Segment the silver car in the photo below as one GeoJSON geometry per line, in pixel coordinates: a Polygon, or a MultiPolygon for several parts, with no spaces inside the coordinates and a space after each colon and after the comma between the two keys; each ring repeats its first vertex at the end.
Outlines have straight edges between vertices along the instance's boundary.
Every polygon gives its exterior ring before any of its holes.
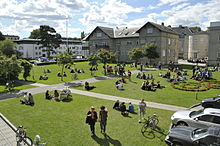
{"type": "Polygon", "coordinates": [[[179,111],[173,114],[172,118],[171,116],[172,123],[172,127],[174,127],[178,125],[187,126],[198,128],[207,128],[211,126],[220,126],[220,109],[209,108],[205,108],[197,111],[187,110],[179,111]]]}

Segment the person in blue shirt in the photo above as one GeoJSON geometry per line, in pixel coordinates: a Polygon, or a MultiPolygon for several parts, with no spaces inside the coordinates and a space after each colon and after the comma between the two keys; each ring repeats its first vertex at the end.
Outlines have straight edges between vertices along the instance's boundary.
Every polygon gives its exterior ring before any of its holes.
{"type": "Polygon", "coordinates": [[[134,105],[130,102],[128,106],[128,110],[127,111],[131,113],[134,113],[134,105]]]}

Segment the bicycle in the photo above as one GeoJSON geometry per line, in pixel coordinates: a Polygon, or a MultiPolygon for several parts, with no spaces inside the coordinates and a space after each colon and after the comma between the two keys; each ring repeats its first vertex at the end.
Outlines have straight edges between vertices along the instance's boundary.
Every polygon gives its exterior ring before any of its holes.
{"type": "Polygon", "coordinates": [[[142,134],[143,133],[148,132],[152,132],[152,129],[154,131],[158,131],[156,130],[160,131],[159,127],[157,125],[159,122],[159,120],[156,114],[152,114],[154,115],[150,117],[149,115],[148,118],[144,123],[143,127],[141,129],[142,134]]]}
{"type": "Polygon", "coordinates": [[[16,136],[17,146],[25,145],[26,144],[32,146],[33,144],[33,143],[32,139],[27,136],[26,133],[26,128],[22,127],[24,126],[19,126],[16,131],[16,136]],[[23,141],[23,145],[22,143],[23,141]]]}

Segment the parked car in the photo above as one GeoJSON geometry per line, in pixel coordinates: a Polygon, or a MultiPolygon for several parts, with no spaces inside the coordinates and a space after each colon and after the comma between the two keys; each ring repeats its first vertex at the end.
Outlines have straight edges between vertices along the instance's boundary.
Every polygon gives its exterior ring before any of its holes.
{"type": "Polygon", "coordinates": [[[165,139],[165,142],[170,146],[219,146],[220,144],[220,127],[210,127],[206,129],[194,128],[192,127],[178,126],[171,129],[165,139]]]}
{"type": "Polygon", "coordinates": [[[205,108],[220,108],[220,96],[216,97],[215,97],[203,99],[201,105],[205,108]]]}
{"type": "Polygon", "coordinates": [[[207,128],[211,126],[220,126],[220,109],[210,108],[205,108],[197,111],[193,111],[188,109],[189,110],[185,110],[179,111],[173,114],[171,118],[172,122],[172,127],[174,127],[178,125],[188,126],[198,128],[207,128]]]}

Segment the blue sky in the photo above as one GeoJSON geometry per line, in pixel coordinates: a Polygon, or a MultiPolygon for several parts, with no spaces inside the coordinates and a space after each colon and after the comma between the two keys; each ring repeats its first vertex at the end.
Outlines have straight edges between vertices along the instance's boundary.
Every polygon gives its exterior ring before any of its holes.
{"type": "Polygon", "coordinates": [[[53,27],[64,37],[79,37],[81,32],[83,31],[87,33],[91,32],[96,26],[103,26],[115,28],[116,27],[139,27],[150,21],[160,24],[164,22],[166,26],[170,25],[173,27],[181,25],[186,26],[200,26],[203,30],[207,29],[212,21],[220,21],[220,0],[0,0],[0,30],[3,34],[18,35],[22,38],[28,37],[33,29],[37,29],[41,25],[49,25],[53,27]],[[66,36],[66,30],[68,30],[68,34],[66,36]]]}

